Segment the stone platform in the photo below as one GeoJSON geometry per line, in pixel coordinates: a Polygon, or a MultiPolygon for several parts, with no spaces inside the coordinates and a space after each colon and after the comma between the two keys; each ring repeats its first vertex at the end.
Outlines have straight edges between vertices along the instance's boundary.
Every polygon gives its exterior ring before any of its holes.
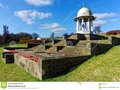
{"type": "MultiPolygon", "coordinates": [[[[35,77],[39,78],[41,80],[46,78],[53,77],[67,71],[70,71],[71,69],[71,68],[75,67],[88,59],[93,56],[103,52],[107,50],[113,46],[113,45],[117,45],[120,44],[120,38],[116,37],[107,37],[91,34],[90,35],[86,34],[87,35],[79,34],[75,34],[71,35],[67,35],[63,37],[63,40],[57,40],[45,41],[44,45],[42,44],[31,48],[25,49],[16,49],[14,50],[18,53],[14,53],[14,62],[23,69],[35,77]],[[47,44],[48,43],[50,44],[47,44]]],[[[4,60],[8,58],[3,53],[4,60]]]]}

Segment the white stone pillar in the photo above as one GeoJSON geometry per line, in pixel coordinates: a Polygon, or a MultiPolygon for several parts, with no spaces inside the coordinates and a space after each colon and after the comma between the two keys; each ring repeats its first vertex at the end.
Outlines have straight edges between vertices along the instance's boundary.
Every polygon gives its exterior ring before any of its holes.
{"type": "Polygon", "coordinates": [[[91,21],[91,30],[93,33],[93,21],[91,21]]]}
{"type": "Polygon", "coordinates": [[[79,20],[79,31],[81,31],[81,22],[79,20]]]}
{"type": "Polygon", "coordinates": [[[89,17],[88,19],[88,31],[90,34],[91,30],[91,22],[89,17]]]}
{"type": "Polygon", "coordinates": [[[85,23],[84,30],[87,31],[87,25],[85,21],[85,23]]]}
{"type": "Polygon", "coordinates": [[[82,30],[84,33],[84,25],[83,27],[84,23],[84,18],[82,18],[82,22],[81,27],[82,25],[82,30]]]}
{"type": "Polygon", "coordinates": [[[76,27],[76,33],[80,32],[79,31],[79,20],[77,20],[76,27]]]}

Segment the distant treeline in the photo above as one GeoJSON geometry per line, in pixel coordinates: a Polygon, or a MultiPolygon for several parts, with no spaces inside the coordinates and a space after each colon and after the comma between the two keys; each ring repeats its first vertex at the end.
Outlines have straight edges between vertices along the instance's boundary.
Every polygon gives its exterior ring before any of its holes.
{"type": "Polygon", "coordinates": [[[16,41],[14,42],[18,43],[22,40],[28,40],[32,39],[32,35],[28,33],[24,33],[22,32],[23,33],[13,34],[14,33],[0,35],[0,45],[3,45],[8,44],[12,41],[16,41]]]}
{"type": "Polygon", "coordinates": [[[6,45],[10,43],[12,41],[16,41],[14,42],[18,43],[22,40],[29,40],[38,38],[40,36],[36,33],[34,33],[30,34],[25,32],[17,33],[18,34],[10,33],[9,32],[8,28],[10,28],[6,25],[3,25],[3,33],[4,34],[0,35],[0,45],[6,45]]]}

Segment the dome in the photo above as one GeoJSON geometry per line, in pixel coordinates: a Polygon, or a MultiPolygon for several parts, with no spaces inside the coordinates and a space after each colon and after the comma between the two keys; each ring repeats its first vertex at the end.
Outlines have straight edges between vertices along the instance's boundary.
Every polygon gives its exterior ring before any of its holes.
{"type": "Polygon", "coordinates": [[[92,14],[90,10],[91,9],[89,9],[84,6],[83,5],[83,9],[82,7],[78,12],[77,17],[84,16],[92,16],[92,14]]]}
{"type": "Polygon", "coordinates": [[[38,37],[37,40],[41,40],[41,37],[38,37]]]}

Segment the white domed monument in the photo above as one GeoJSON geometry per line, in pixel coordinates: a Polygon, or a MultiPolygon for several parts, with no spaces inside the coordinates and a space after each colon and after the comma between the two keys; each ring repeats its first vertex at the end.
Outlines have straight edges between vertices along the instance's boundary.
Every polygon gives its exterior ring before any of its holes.
{"type": "Polygon", "coordinates": [[[74,20],[76,21],[76,33],[81,34],[92,34],[93,20],[95,20],[95,18],[92,14],[91,10],[85,6],[85,5],[84,3],[83,8],[81,8],[78,12],[77,16],[74,20]]]}
{"type": "Polygon", "coordinates": [[[35,40],[43,40],[41,39],[43,38],[39,37],[35,40]]]}

